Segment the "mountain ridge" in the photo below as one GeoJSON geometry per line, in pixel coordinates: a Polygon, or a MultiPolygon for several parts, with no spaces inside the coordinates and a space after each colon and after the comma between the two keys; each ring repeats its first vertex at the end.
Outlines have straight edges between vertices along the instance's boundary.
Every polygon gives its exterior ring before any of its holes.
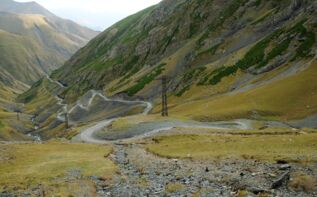
{"type": "Polygon", "coordinates": [[[32,84],[60,66],[73,54],[91,39],[99,33],[79,25],[69,20],[66,20],[56,16],[43,7],[36,3],[21,3],[10,0],[1,0],[0,5],[0,98],[0,119],[6,128],[0,134],[0,139],[9,139],[15,136],[20,140],[23,135],[18,132],[24,133],[33,127],[27,122],[29,117],[24,119],[22,123],[14,119],[16,116],[14,112],[21,109],[23,105],[16,102],[16,97],[20,94],[29,89],[32,84]]]}
{"type": "Polygon", "coordinates": [[[69,58],[72,54],[86,43],[98,33],[85,27],[78,25],[71,21],[62,19],[56,16],[35,2],[20,3],[11,0],[1,1],[0,10],[0,27],[2,35],[1,40],[3,53],[8,54],[11,59],[5,56],[2,57],[1,67],[5,69],[14,77],[18,80],[29,85],[36,81],[42,76],[62,65],[65,60],[69,58]],[[21,63],[20,57],[24,59],[28,72],[24,71],[22,72],[12,68],[19,68],[21,63]],[[6,44],[7,40],[11,40],[11,46],[6,44]]]}
{"type": "MultiPolygon", "coordinates": [[[[176,116],[205,121],[241,118],[282,120],[287,121],[303,118],[317,113],[317,109],[313,94],[309,95],[301,91],[303,84],[315,79],[305,70],[310,69],[315,65],[316,47],[316,2],[309,0],[305,1],[289,0],[277,1],[230,0],[226,1],[214,0],[171,1],[165,0],[158,4],[137,13],[117,23],[103,32],[75,54],[64,66],[52,73],[51,77],[68,86],[57,93],[69,103],[75,103],[79,97],[92,89],[101,90],[108,96],[150,100],[155,104],[152,113],[160,113],[161,103],[161,83],[158,79],[163,75],[169,76],[168,87],[168,96],[170,112],[176,116]],[[286,82],[285,79],[298,79],[298,87],[286,82]],[[220,100],[230,100],[230,106],[220,100]],[[270,90],[270,86],[276,87],[276,92],[270,90]],[[255,95],[250,101],[246,95],[255,95]],[[297,98],[295,103],[289,98],[297,98]],[[274,100],[286,100],[281,103],[274,100]],[[305,106],[310,106],[310,110],[306,110],[305,106]],[[207,108],[207,104],[214,107],[207,108]],[[190,105],[196,106],[193,110],[190,105]],[[301,80],[301,75],[306,81],[301,80]],[[279,93],[283,90],[284,94],[279,93]]],[[[36,102],[35,87],[25,94],[34,97],[33,104],[36,102]]],[[[313,85],[308,89],[314,93],[317,88],[313,85]]],[[[53,89],[50,84],[46,89],[53,89]]]]}

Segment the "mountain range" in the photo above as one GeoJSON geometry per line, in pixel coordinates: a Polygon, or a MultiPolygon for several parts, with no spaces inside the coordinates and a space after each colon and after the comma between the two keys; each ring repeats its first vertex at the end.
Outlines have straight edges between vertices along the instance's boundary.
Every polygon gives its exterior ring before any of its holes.
{"type": "Polygon", "coordinates": [[[4,89],[12,88],[19,91],[24,90],[45,75],[58,68],[72,55],[80,48],[84,46],[88,41],[99,33],[79,25],[71,21],[60,18],[56,16],[35,2],[21,3],[10,0],[1,0],[0,5],[0,65],[1,71],[0,76],[1,90],[2,94],[4,89]]]}
{"type": "Polygon", "coordinates": [[[161,112],[161,83],[159,79],[164,75],[168,77],[168,107],[171,115],[178,117],[204,121],[244,118],[253,119],[277,120],[300,126],[317,126],[313,118],[317,115],[316,50],[316,2],[308,0],[304,1],[290,0],[277,1],[243,0],[214,1],[200,0],[185,1],[181,0],[165,0],[157,5],[148,8],[124,19],[100,34],[70,58],[63,66],[52,73],[51,78],[64,84],[66,88],[60,89],[45,80],[40,81],[20,97],[20,101],[26,103],[29,108],[29,112],[38,114],[43,124],[50,125],[58,109],[47,111],[40,108],[38,104],[51,97],[50,102],[46,105],[49,109],[57,103],[51,95],[42,90],[53,90],[69,104],[75,103],[83,95],[91,89],[100,90],[107,96],[149,100],[154,104],[153,114],[161,112]]]}
{"type": "Polygon", "coordinates": [[[0,122],[2,126],[0,138],[5,139],[10,139],[12,135],[19,139],[23,138],[19,132],[24,131],[29,127],[10,119],[16,116],[12,113],[23,105],[16,103],[16,96],[29,89],[32,84],[59,67],[63,65],[65,61],[71,57],[75,52],[86,44],[99,33],[90,29],[77,24],[69,20],[63,19],[55,15],[40,5],[35,2],[30,2],[22,3],[11,0],[1,0],[0,3],[0,122]]]}

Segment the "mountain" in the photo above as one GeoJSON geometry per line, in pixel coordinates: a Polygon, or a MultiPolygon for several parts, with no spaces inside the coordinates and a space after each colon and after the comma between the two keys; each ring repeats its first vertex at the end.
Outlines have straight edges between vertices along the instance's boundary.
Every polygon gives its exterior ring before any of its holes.
{"type": "Polygon", "coordinates": [[[79,25],[71,21],[60,18],[56,16],[35,2],[25,3],[20,3],[10,0],[1,0],[0,3],[0,119],[5,126],[5,132],[0,132],[0,139],[11,139],[13,135],[20,139],[22,135],[17,133],[21,131],[25,132],[25,125],[13,120],[16,116],[13,112],[19,104],[15,104],[16,97],[28,89],[35,82],[52,71],[58,68],[78,50],[86,44],[91,39],[99,33],[79,25]]]}
{"type": "MultiPolygon", "coordinates": [[[[312,0],[300,1],[296,0],[270,1],[254,0],[189,0],[165,0],[158,4],[133,15],[117,23],[99,35],[76,53],[60,68],[50,76],[68,87],[59,94],[70,103],[74,103],[82,95],[92,89],[103,90],[107,96],[116,96],[147,99],[154,101],[155,107],[152,113],[158,113],[161,105],[161,83],[158,79],[164,75],[168,75],[168,97],[170,113],[179,116],[205,121],[219,119],[248,118],[290,121],[304,118],[317,114],[316,30],[317,26],[316,14],[317,2],[312,0]]],[[[31,102],[35,103],[38,92],[37,87],[43,87],[43,83],[33,88],[20,98],[32,97],[31,102]]]]}
{"type": "Polygon", "coordinates": [[[74,41],[78,41],[77,39],[81,40],[80,45],[84,45],[85,44],[92,38],[96,36],[99,32],[94,31],[86,27],[80,25],[70,20],[64,19],[57,16],[52,13],[37,3],[35,2],[16,2],[12,0],[2,0],[0,6],[0,11],[2,12],[6,12],[18,14],[32,14],[41,15],[45,17],[47,21],[58,30],[64,33],[64,34],[68,34],[69,38],[74,39],[74,41]]]}
{"type": "Polygon", "coordinates": [[[81,26],[71,21],[62,19],[56,16],[35,2],[25,3],[20,3],[9,0],[2,0],[0,4],[0,53],[1,58],[0,67],[7,72],[0,73],[8,79],[16,79],[25,84],[30,85],[36,81],[42,76],[59,67],[74,53],[88,42],[92,38],[97,35],[97,32],[81,26]]]}

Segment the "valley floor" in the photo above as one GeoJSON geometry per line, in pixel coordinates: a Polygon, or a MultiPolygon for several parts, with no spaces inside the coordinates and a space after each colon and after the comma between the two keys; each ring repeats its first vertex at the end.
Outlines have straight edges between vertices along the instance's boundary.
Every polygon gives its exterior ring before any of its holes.
{"type": "Polygon", "coordinates": [[[29,143],[1,143],[0,159],[1,179],[0,196],[49,196],[53,194],[59,196],[180,196],[316,196],[317,160],[317,134],[312,129],[296,130],[289,128],[277,128],[261,128],[261,130],[227,130],[188,128],[174,128],[164,133],[158,133],[147,138],[112,142],[108,140],[107,145],[95,145],[79,143],[61,142],[29,143]],[[289,171],[290,179],[282,182],[281,186],[274,189],[270,186],[285,173],[289,171]]]}

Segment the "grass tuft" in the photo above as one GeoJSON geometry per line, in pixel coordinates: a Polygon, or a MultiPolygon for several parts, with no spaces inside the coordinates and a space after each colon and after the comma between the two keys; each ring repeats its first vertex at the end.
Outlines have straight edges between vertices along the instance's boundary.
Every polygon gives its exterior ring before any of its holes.
{"type": "Polygon", "coordinates": [[[292,189],[297,192],[303,191],[309,193],[315,190],[317,185],[316,179],[313,177],[304,173],[295,173],[292,175],[292,179],[288,185],[288,187],[292,189]]]}

